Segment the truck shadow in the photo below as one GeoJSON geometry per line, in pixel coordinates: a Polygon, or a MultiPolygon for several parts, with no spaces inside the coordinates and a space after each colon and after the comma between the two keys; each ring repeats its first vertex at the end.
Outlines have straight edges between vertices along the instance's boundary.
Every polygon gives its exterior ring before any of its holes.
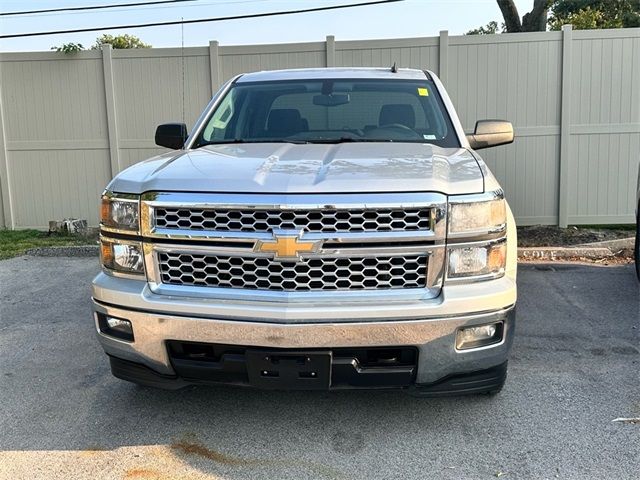
{"type": "MultiPolygon", "coordinates": [[[[280,471],[282,475],[305,476],[312,478],[349,478],[349,474],[340,468],[340,464],[367,453],[383,450],[393,452],[403,448],[414,451],[416,436],[435,445],[452,436],[469,436],[480,427],[480,419],[509,404],[509,392],[504,392],[504,398],[481,396],[428,399],[411,397],[401,392],[387,391],[303,392],[261,391],[243,388],[198,386],[176,391],[159,391],[109,380],[105,395],[112,407],[106,416],[103,402],[94,404],[94,411],[101,419],[100,430],[112,433],[103,437],[102,447],[109,450],[128,445],[166,445],[157,455],[187,465],[215,478],[264,478],[280,471]],[[127,405],[125,414],[116,405],[127,405]],[[476,417],[476,421],[459,421],[476,417]]],[[[152,471],[139,478],[154,478],[152,471]]],[[[174,478],[165,474],[156,478],[174,478]]]]}

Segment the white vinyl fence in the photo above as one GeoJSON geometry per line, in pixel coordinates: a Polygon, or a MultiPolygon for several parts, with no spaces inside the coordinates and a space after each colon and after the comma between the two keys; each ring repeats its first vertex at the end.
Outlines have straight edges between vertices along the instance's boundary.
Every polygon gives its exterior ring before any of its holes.
{"type": "Polygon", "coordinates": [[[49,220],[73,217],[87,218],[90,224],[97,224],[98,196],[113,174],[162,150],[152,142],[156,124],[184,119],[190,127],[219,85],[237,73],[271,69],[336,66],[400,66],[434,70],[443,79],[466,129],[471,131],[477,119],[498,118],[513,121],[517,137],[514,144],[481,152],[503,186],[520,225],[633,223],[635,184],[640,156],[640,29],[576,31],[568,27],[559,32],[450,37],[442,31],[440,37],[358,41],[337,41],[329,35],[325,42],[240,46],[220,46],[213,40],[208,47],[87,51],[71,55],[56,52],[0,53],[0,228],[46,228],[49,220]]]}

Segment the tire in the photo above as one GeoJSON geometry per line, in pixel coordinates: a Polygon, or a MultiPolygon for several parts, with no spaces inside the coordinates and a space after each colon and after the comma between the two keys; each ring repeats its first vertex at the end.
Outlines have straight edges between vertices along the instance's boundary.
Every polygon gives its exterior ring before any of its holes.
{"type": "MultiPolygon", "coordinates": [[[[636,235],[634,251],[635,267],[638,280],[640,280],[640,214],[639,212],[636,223],[636,235]]],[[[638,210],[640,212],[640,204],[638,210]]]]}

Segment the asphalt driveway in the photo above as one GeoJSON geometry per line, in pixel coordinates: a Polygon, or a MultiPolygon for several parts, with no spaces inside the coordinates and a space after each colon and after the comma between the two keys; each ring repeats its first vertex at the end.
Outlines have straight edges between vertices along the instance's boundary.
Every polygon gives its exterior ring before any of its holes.
{"type": "Polygon", "coordinates": [[[413,478],[471,479],[638,478],[640,470],[640,424],[613,422],[617,417],[640,417],[640,293],[631,266],[610,268],[573,265],[525,265],[520,268],[518,326],[507,385],[500,396],[418,400],[398,392],[288,393],[200,387],[174,392],[145,389],[111,378],[106,358],[95,340],[89,305],[89,282],[98,269],[95,258],[48,258],[22,257],[0,262],[0,478],[130,479],[155,480],[181,479],[328,478],[352,479],[413,478]]]}

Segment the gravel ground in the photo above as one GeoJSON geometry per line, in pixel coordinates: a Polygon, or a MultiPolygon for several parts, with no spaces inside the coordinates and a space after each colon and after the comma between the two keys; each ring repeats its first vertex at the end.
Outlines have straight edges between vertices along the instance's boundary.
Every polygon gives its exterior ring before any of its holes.
{"type": "Polygon", "coordinates": [[[521,265],[517,336],[510,362],[510,377],[501,395],[439,399],[417,399],[398,392],[289,393],[201,387],[172,392],[144,389],[112,378],[93,332],[89,303],[89,282],[98,269],[96,259],[20,257],[0,262],[0,479],[140,479],[144,480],[292,478],[361,479],[403,478],[476,479],[501,477],[507,479],[636,479],[640,470],[640,424],[613,422],[617,417],[640,418],[639,293],[632,266],[604,267],[573,265],[521,265]]]}
{"type": "Polygon", "coordinates": [[[542,226],[538,226],[518,227],[518,247],[525,247],[548,246],[568,246],[628,238],[635,236],[635,230],[630,229],[602,228],[595,229],[589,228],[570,227],[565,229],[554,226],[542,226]]]}

